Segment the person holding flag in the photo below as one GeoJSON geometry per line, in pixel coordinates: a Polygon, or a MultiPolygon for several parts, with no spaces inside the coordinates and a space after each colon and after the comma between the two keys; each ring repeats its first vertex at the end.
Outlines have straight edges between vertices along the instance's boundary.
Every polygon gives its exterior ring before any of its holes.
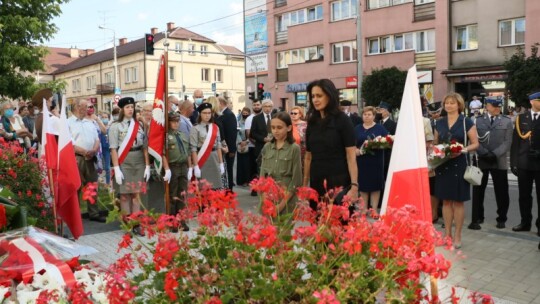
{"type": "Polygon", "coordinates": [[[221,177],[225,172],[221,148],[221,141],[219,132],[219,128],[214,122],[212,104],[204,102],[196,109],[199,113],[197,125],[191,128],[190,135],[190,147],[192,155],[192,163],[193,167],[188,171],[188,179],[191,179],[192,172],[196,178],[201,178],[206,180],[213,185],[214,190],[223,188],[221,177]]]}
{"type": "MultiPolygon", "coordinates": [[[[144,186],[144,182],[149,180],[150,176],[150,170],[149,157],[147,149],[147,137],[142,126],[138,121],[134,119],[135,105],[134,99],[130,97],[125,97],[120,99],[118,105],[120,108],[119,116],[117,120],[113,122],[109,130],[109,141],[115,180],[120,197],[120,205],[122,214],[126,216],[132,213],[140,211],[141,202],[139,193],[144,186]]],[[[138,225],[132,229],[134,233],[141,234],[138,225]]]]}

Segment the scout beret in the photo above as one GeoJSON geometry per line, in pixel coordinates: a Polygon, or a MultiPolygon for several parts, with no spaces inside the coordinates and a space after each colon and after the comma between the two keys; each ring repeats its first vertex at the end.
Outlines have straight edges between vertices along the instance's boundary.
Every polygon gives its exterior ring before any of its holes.
{"type": "Polygon", "coordinates": [[[540,98],[540,92],[535,92],[537,93],[534,93],[530,95],[529,96],[529,100],[539,100],[540,98]]]}
{"type": "Polygon", "coordinates": [[[43,99],[45,99],[47,100],[53,96],[52,90],[48,88],[44,88],[46,89],[42,89],[35,93],[32,98],[32,104],[35,106],[41,107],[43,104],[43,99]]]}
{"type": "Polygon", "coordinates": [[[352,102],[348,100],[343,100],[340,102],[340,106],[351,106],[352,104],[352,102]]]}
{"type": "Polygon", "coordinates": [[[212,109],[212,105],[209,103],[205,102],[201,104],[197,107],[197,110],[199,113],[206,109],[212,109]]]}
{"type": "Polygon", "coordinates": [[[118,105],[121,109],[122,108],[128,104],[135,105],[135,101],[134,98],[130,97],[124,97],[119,100],[118,105]]]}
{"type": "Polygon", "coordinates": [[[502,100],[495,97],[486,97],[485,100],[485,102],[493,105],[494,106],[498,107],[502,106],[503,101],[502,100]]]}
{"type": "Polygon", "coordinates": [[[383,108],[387,110],[388,111],[392,110],[391,109],[391,108],[390,104],[383,101],[382,100],[378,106],[378,108],[383,108]]]}

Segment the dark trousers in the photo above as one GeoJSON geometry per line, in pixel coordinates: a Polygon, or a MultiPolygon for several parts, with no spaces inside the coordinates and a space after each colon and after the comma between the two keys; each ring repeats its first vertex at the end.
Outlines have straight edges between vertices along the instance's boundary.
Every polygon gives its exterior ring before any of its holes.
{"type": "Polygon", "coordinates": [[[249,182],[251,182],[251,180],[258,177],[258,168],[256,160],[258,155],[256,153],[255,147],[249,147],[248,152],[249,158],[250,167],[249,165],[250,170],[249,175],[249,182]]]}
{"type": "Polygon", "coordinates": [[[225,155],[226,165],[228,184],[228,189],[233,190],[234,181],[233,176],[233,171],[236,153],[231,157],[230,158],[229,153],[226,153],[225,155]]]}
{"type": "Polygon", "coordinates": [[[243,185],[250,182],[252,177],[251,172],[251,166],[249,153],[237,153],[237,161],[236,184],[239,185],[243,185]]]}
{"type": "MultiPolygon", "coordinates": [[[[78,192],[81,193],[88,183],[97,183],[98,179],[98,175],[95,167],[95,163],[94,159],[86,160],[85,157],[77,154],[76,157],[77,164],[79,171],[81,182],[81,187],[78,192]]],[[[98,204],[97,197],[95,203],[87,202],[87,208],[88,214],[90,218],[95,218],[99,217],[99,208],[98,204]]]]}
{"type": "Polygon", "coordinates": [[[186,161],[182,163],[170,163],[169,165],[171,172],[171,178],[169,187],[170,205],[170,209],[167,213],[171,215],[176,215],[179,211],[185,208],[185,198],[187,194],[188,186],[187,174],[188,170],[188,165],[186,161]]]}
{"type": "MultiPolygon", "coordinates": [[[[531,225],[532,221],[532,194],[533,182],[535,183],[536,187],[537,204],[540,205],[539,198],[540,200],[540,170],[535,171],[522,169],[518,169],[518,178],[519,200],[519,204],[521,219],[521,224],[526,225],[531,225]]],[[[538,215],[537,219],[540,217],[540,207],[538,210],[538,215]]],[[[536,222],[538,228],[539,220],[536,221],[536,222]]]]}
{"type": "Polygon", "coordinates": [[[473,186],[472,203],[472,223],[484,220],[484,198],[489,176],[491,174],[494,188],[497,207],[497,212],[498,216],[496,221],[504,224],[507,220],[507,213],[509,208],[508,175],[507,170],[491,169],[482,169],[483,175],[481,185],[477,186],[473,186]]]}

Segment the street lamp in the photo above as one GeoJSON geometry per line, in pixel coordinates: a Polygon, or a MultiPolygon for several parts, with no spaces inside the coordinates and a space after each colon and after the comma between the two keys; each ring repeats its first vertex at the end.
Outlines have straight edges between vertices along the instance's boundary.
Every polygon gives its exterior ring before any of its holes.
{"type": "MultiPolygon", "coordinates": [[[[118,71],[117,56],[116,39],[115,30],[110,28],[105,27],[100,25],[98,29],[108,30],[112,31],[113,35],[113,61],[115,77],[114,88],[114,94],[120,94],[119,83],[118,77],[119,77],[118,71]]],[[[112,101],[111,103],[111,112],[112,110],[112,101]]]]}

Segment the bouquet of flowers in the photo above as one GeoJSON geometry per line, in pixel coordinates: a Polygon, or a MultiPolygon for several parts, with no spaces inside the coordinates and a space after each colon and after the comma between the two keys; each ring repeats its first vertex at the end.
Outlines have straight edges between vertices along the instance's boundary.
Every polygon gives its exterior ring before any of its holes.
{"type": "Polygon", "coordinates": [[[462,144],[454,140],[452,140],[449,144],[447,143],[439,144],[432,147],[428,153],[428,158],[427,156],[428,163],[429,170],[433,170],[447,161],[454,155],[461,153],[464,147],[462,144]]]}
{"type": "Polygon", "coordinates": [[[388,135],[384,136],[377,136],[371,139],[369,139],[365,140],[360,149],[360,154],[363,155],[367,153],[372,154],[372,155],[376,152],[373,150],[391,149],[393,145],[394,141],[394,136],[392,135],[388,135]]]}
{"type": "Polygon", "coordinates": [[[107,276],[94,264],[80,265],[78,256],[98,252],[93,248],[76,244],[69,240],[51,234],[43,230],[32,227],[28,227],[0,234],[0,303],[65,303],[69,302],[76,303],[108,303],[107,276]]]}

